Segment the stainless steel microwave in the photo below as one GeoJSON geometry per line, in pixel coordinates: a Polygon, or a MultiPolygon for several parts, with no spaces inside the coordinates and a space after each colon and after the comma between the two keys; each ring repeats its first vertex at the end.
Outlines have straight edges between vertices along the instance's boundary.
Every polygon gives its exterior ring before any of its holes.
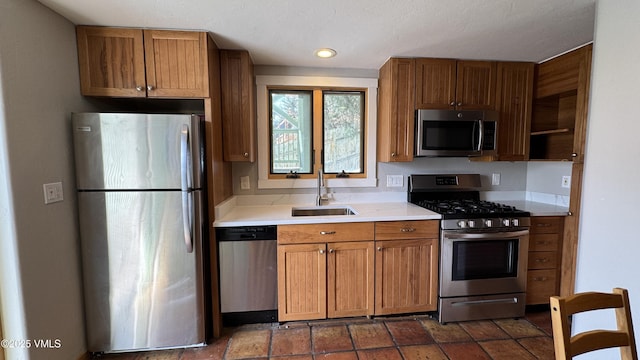
{"type": "Polygon", "coordinates": [[[462,111],[448,110],[436,110],[418,109],[416,113],[415,140],[415,156],[448,157],[462,157],[488,155],[495,155],[497,150],[497,129],[498,111],[476,111],[466,110],[462,111]]]}

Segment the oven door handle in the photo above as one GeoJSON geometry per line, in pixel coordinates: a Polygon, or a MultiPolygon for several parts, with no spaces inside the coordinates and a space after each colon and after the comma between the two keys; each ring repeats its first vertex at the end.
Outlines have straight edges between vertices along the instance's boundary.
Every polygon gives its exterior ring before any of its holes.
{"type": "Polygon", "coordinates": [[[529,234],[529,229],[525,230],[512,231],[500,232],[492,232],[474,233],[462,232],[444,231],[443,236],[448,239],[488,239],[486,238],[494,239],[498,239],[518,237],[524,236],[529,234]]]}

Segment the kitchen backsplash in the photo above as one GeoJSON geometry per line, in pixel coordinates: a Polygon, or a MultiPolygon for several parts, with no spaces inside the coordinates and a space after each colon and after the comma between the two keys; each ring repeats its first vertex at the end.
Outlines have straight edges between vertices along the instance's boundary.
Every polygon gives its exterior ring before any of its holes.
{"type": "MultiPolygon", "coordinates": [[[[329,188],[329,192],[340,193],[357,193],[398,192],[407,193],[407,176],[411,174],[446,173],[477,173],[481,175],[483,192],[500,192],[505,194],[514,193],[520,197],[550,200],[559,197],[561,203],[569,194],[569,188],[562,188],[562,176],[571,176],[571,162],[484,162],[470,161],[465,158],[416,158],[413,162],[405,163],[378,163],[377,170],[378,186],[374,188],[329,188]],[[403,179],[401,187],[387,187],[387,175],[401,175],[403,179]],[[500,185],[492,185],[493,174],[499,174],[500,185]]],[[[258,168],[256,164],[237,162],[233,164],[233,188],[236,195],[315,194],[315,188],[301,189],[257,189],[258,168]],[[239,187],[243,176],[249,176],[250,190],[243,190],[239,187]]]]}

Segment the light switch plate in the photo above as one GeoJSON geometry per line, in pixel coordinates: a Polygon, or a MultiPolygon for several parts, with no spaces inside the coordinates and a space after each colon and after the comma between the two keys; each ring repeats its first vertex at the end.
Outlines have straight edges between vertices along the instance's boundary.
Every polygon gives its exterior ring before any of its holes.
{"type": "Polygon", "coordinates": [[[500,185],[501,176],[500,173],[493,173],[492,176],[492,185],[500,185]]]}
{"type": "Polygon", "coordinates": [[[571,176],[562,176],[562,182],[561,186],[564,188],[570,188],[571,180],[571,176]]]}
{"type": "Polygon", "coordinates": [[[44,198],[44,203],[47,204],[63,201],[63,190],[61,181],[60,182],[52,183],[43,184],[44,198]]]}
{"type": "Polygon", "coordinates": [[[241,186],[240,186],[242,190],[249,190],[250,188],[250,180],[249,176],[243,176],[240,178],[241,182],[241,186]]]}
{"type": "Polygon", "coordinates": [[[387,187],[403,187],[403,176],[401,175],[387,175],[387,187]]]}

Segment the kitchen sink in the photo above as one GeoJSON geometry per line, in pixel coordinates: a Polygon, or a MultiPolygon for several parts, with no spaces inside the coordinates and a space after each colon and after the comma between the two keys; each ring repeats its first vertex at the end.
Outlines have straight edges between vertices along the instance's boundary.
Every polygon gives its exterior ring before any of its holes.
{"type": "Polygon", "coordinates": [[[321,216],[344,215],[358,215],[352,208],[344,206],[340,207],[331,206],[333,207],[325,206],[319,207],[293,207],[291,213],[292,216],[321,216]]]}

